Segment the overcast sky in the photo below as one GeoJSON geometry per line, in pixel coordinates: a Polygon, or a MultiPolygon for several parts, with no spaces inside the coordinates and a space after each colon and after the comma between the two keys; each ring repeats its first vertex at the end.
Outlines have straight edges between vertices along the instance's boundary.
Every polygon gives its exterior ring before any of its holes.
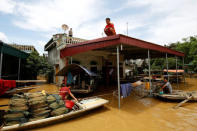
{"type": "Polygon", "coordinates": [[[179,41],[183,38],[197,34],[197,0],[0,0],[0,39],[6,42],[13,43],[34,45],[40,53],[44,53],[44,46],[54,34],[64,32],[61,28],[61,24],[67,24],[68,26],[73,28],[73,33],[75,37],[87,39],[94,39],[102,36],[103,29],[105,25],[105,18],[110,17],[115,26],[117,34],[126,34],[126,24],[128,21],[129,36],[141,39],[162,45],[179,41]]]}

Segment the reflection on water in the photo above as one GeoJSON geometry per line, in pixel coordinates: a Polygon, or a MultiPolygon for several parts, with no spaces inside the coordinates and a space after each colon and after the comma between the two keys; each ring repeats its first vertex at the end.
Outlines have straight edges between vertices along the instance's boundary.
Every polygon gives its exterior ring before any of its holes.
{"type": "MultiPolygon", "coordinates": [[[[126,98],[121,100],[121,107],[120,111],[117,107],[118,106],[117,99],[111,95],[102,97],[111,101],[105,107],[94,110],[85,114],[80,117],[67,121],[51,125],[46,127],[35,129],[33,130],[39,130],[48,131],[46,130],[55,131],[63,130],[70,131],[98,131],[102,130],[115,131],[145,131],[143,130],[150,131],[155,131],[162,130],[160,131],[172,130],[197,131],[197,103],[188,103],[184,104],[184,106],[177,109],[171,108],[177,104],[177,103],[164,102],[153,98],[145,98],[141,99],[137,97],[133,96],[126,98]]],[[[191,79],[187,79],[187,83],[185,87],[181,84],[180,87],[175,89],[190,90],[197,90],[197,79],[193,78],[191,79]]],[[[34,92],[45,89],[49,92],[54,92],[58,90],[56,86],[52,85],[43,85],[41,88],[30,91],[34,92]]],[[[0,104],[7,104],[8,100],[0,98],[0,104]]],[[[175,83],[174,87],[177,85],[175,83]]]]}

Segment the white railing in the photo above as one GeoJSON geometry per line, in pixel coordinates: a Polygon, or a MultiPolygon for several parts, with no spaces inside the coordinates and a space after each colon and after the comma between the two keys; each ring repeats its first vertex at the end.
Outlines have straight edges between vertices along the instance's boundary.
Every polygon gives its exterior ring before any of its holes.
{"type": "Polygon", "coordinates": [[[56,46],[58,50],[60,50],[64,48],[68,45],[73,44],[75,44],[86,41],[86,40],[74,37],[63,36],[61,42],[60,41],[59,45],[56,46]]]}
{"type": "Polygon", "coordinates": [[[67,44],[65,45],[70,44],[74,44],[86,41],[86,40],[78,38],[72,37],[65,36],[67,37],[62,37],[62,43],[60,44],[67,44]]]}

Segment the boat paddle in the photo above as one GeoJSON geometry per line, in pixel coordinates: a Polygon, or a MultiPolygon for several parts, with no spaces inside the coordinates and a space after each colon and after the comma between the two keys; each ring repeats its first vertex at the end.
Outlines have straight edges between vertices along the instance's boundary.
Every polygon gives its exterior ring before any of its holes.
{"type": "Polygon", "coordinates": [[[188,98],[187,96],[187,99],[184,100],[172,108],[177,109],[178,108],[185,103],[192,99],[193,96],[191,94],[188,98]]]}

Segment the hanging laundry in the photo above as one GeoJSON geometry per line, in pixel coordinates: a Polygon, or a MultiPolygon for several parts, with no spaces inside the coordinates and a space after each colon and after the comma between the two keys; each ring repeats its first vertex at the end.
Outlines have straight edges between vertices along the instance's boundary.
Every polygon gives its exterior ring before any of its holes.
{"type": "Polygon", "coordinates": [[[131,83],[127,83],[125,84],[121,84],[121,93],[123,97],[124,98],[128,97],[131,93],[132,89],[132,87],[131,83]]]}
{"type": "Polygon", "coordinates": [[[69,84],[73,83],[73,77],[71,73],[72,72],[69,72],[67,78],[67,84],[69,84]]]}

